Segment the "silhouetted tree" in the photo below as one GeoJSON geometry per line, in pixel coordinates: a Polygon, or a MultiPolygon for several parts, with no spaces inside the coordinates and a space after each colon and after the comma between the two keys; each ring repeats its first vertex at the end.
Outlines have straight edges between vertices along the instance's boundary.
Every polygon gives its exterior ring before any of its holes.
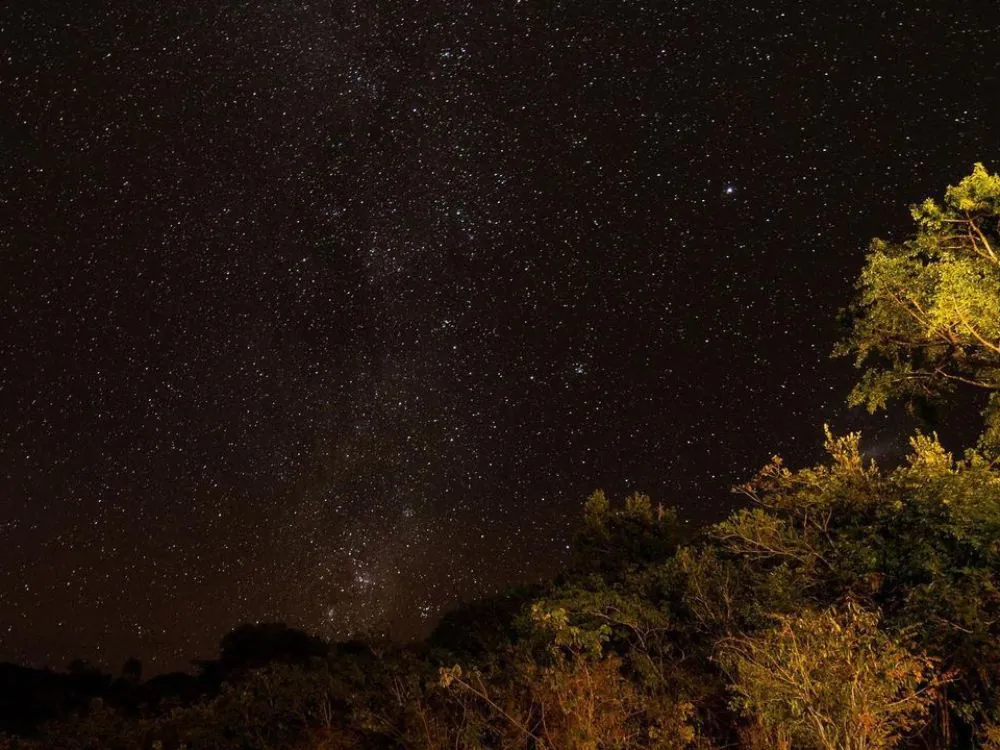
{"type": "Polygon", "coordinates": [[[122,679],[127,683],[131,685],[136,685],[140,683],[142,678],[142,664],[140,660],[134,657],[129,657],[124,663],[122,669],[122,679]]]}
{"type": "Polygon", "coordinates": [[[323,658],[329,653],[329,645],[326,641],[280,622],[270,623],[243,624],[224,636],[220,643],[220,661],[225,669],[250,669],[262,667],[275,662],[304,664],[313,658],[323,658]]]}

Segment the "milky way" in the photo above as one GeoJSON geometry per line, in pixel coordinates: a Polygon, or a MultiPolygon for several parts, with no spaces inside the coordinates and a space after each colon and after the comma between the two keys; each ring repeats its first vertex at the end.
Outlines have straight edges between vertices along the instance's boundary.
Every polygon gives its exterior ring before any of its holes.
{"type": "Polygon", "coordinates": [[[978,160],[1000,166],[994,40],[1000,14],[994,2],[957,2],[940,11],[904,3],[718,2],[296,2],[66,3],[13,0],[0,13],[0,130],[2,134],[0,388],[0,658],[60,666],[77,654],[114,666],[135,653],[156,672],[211,653],[221,634],[242,621],[283,620],[334,638],[367,629],[412,637],[455,602],[551,573],[563,558],[571,525],[590,490],[647,491],[694,523],[717,517],[734,502],[727,489],[779,451],[795,462],[816,458],[822,424],[888,430],[845,410],[851,363],[829,361],[837,309],[846,303],[868,238],[907,230],[906,205],[957,181],[978,160]]]}

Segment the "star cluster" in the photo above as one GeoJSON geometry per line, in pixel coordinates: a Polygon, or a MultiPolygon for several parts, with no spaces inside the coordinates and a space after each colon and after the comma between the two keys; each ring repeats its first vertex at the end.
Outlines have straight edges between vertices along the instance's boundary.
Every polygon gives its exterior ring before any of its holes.
{"type": "Polygon", "coordinates": [[[455,602],[547,574],[562,560],[572,522],[589,490],[647,491],[694,522],[717,517],[734,502],[726,490],[778,451],[797,461],[814,458],[821,424],[858,425],[841,405],[853,376],[848,362],[829,362],[836,310],[846,302],[868,237],[906,230],[906,204],[939,191],[979,160],[998,166],[997,65],[991,52],[1000,14],[994,2],[931,3],[701,2],[296,2],[62,3],[12,0],[0,18],[0,131],[3,135],[0,246],[0,612],[0,658],[61,665],[76,655],[116,664],[132,653],[163,670],[209,654],[220,636],[239,622],[280,619],[329,636],[383,628],[403,638],[421,632],[455,602]]]}

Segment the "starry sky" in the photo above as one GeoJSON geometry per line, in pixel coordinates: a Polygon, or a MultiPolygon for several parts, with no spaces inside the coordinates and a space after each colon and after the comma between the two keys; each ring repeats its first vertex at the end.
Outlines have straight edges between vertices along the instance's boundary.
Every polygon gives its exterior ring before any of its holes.
{"type": "Polygon", "coordinates": [[[132,653],[154,673],[211,655],[221,635],[241,621],[282,620],[334,638],[364,629],[416,636],[454,603],[549,574],[564,560],[569,530],[590,490],[646,491],[694,524],[723,515],[735,500],[728,490],[779,451],[792,463],[818,459],[822,424],[871,430],[877,451],[893,450],[896,421],[850,413],[843,404],[854,374],[848,361],[830,361],[837,309],[846,303],[870,236],[900,237],[908,228],[907,205],[960,180],[977,160],[1000,169],[1000,67],[994,53],[1000,10],[994,0],[841,2],[437,0],[210,0],[140,3],[130,0],[7,0],[0,19],[0,659],[58,666],[79,655],[115,668],[132,653]]]}

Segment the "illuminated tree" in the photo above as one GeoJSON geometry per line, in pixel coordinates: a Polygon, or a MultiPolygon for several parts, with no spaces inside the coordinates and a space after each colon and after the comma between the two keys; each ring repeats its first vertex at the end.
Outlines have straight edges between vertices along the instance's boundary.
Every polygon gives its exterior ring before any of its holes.
{"type": "Polygon", "coordinates": [[[757,723],[757,743],[764,741],[766,747],[809,748],[828,750],[876,750],[894,747],[902,737],[920,726],[927,718],[934,695],[934,676],[932,660],[910,653],[903,645],[879,629],[878,617],[852,603],[843,608],[778,617],[776,626],[755,635],[726,638],[719,646],[719,659],[733,679],[734,706],[757,723]]]}
{"type": "Polygon", "coordinates": [[[851,310],[852,330],[834,353],[855,355],[858,366],[866,369],[850,397],[851,404],[867,406],[871,411],[885,407],[888,401],[899,398],[913,405],[949,394],[959,388],[987,393],[983,445],[1000,446],[1000,175],[990,175],[982,164],[976,164],[972,173],[946,191],[943,203],[928,199],[910,209],[917,226],[915,235],[900,244],[874,239],[857,285],[858,295],[851,310]]]}
{"type": "Polygon", "coordinates": [[[760,633],[770,615],[792,617],[851,598],[881,612],[885,632],[908,632],[920,651],[938,660],[942,669],[954,678],[942,692],[938,720],[944,726],[957,722],[967,729],[993,717],[1000,684],[1000,474],[994,464],[973,450],[957,461],[932,437],[913,437],[907,463],[887,473],[863,458],[857,434],[838,437],[828,434],[829,462],[792,472],[776,459],[740,490],[756,507],[739,510],[707,532],[709,545],[678,555],[678,563],[687,575],[685,599],[701,628],[728,637],[760,633]]]}

